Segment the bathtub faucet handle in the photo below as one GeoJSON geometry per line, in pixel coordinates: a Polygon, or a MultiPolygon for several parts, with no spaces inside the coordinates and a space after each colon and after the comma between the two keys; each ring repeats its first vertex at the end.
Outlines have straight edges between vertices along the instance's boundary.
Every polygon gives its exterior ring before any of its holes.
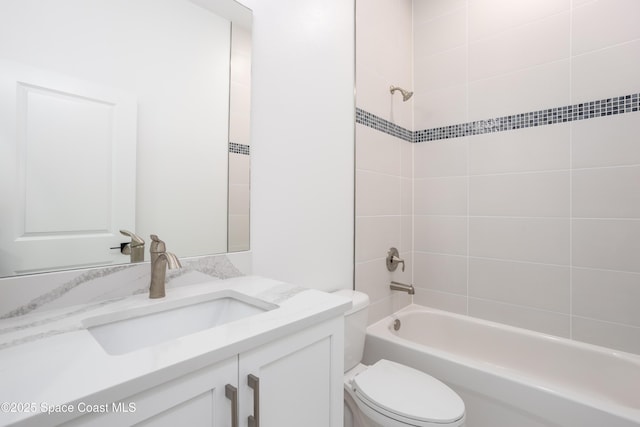
{"type": "Polygon", "coordinates": [[[396,271],[398,264],[402,264],[402,271],[405,272],[405,261],[399,257],[399,252],[397,248],[393,247],[388,251],[388,255],[386,259],[386,264],[388,271],[396,271]]]}

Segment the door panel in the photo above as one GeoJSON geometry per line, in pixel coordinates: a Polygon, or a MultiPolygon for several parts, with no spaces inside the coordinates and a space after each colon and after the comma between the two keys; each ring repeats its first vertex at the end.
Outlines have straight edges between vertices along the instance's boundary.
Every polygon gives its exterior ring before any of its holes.
{"type": "Polygon", "coordinates": [[[3,200],[0,212],[0,276],[54,269],[81,267],[98,264],[127,262],[128,256],[120,254],[119,243],[126,240],[119,232],[120,228],[134,230],[135,220],[136,101],[134,97],[117,90],[11,62],[2,62],[0,69],[0,130],[0,177],[3,183],[0,193],[12,196],[3,200]]]}

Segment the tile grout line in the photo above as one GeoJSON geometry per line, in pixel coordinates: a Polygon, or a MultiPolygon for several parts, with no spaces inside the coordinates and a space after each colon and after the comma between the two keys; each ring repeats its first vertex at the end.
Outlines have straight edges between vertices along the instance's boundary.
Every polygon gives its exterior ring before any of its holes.
{"type": "MultiPolygon", "coordinates": [[[[569,231],[569,319],[569,338],[574,340],[573,325],[573,237],[573,126],[572,122],[569,126],[569,231]]],[[[570,0],[569,33],[569,56],[571,59],[569,62],[569,98],[573,103],[573,84],[572,80],[573,72],[573,36],[574,0],[570,0]]]]}

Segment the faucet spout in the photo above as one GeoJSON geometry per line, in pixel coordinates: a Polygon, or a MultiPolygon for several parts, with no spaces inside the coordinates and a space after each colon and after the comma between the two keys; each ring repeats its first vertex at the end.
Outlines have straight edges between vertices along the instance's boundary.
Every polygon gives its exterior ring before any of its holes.
{"type": "Polygon", "coordinates": [[[182,266],[176,255],[170,252],[166,252],[166,246],[164,242],[159,239],[157,235],[151,235],[152,243],[150,248],[151,258],[151,280],[149,290],[149,298],[161,298],[165,296],[165,280],[167,268],[172,269],[181,268],[182,266]]]}
{"type": "Polygon", "coordinates": [[[411,284],[404,284],[399,282],[393,281],[391,281],[390,289],[393,290],[402,291],[406,292],[410,295],[414,295],[415,293],[415,289],[413,285],[411,284]]]}

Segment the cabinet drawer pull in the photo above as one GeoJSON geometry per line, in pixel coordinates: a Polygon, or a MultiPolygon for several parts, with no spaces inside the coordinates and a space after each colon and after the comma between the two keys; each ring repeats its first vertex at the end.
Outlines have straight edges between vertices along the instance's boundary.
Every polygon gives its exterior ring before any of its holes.
{"type": "Polygon", "coordinates": [[[259,378],[253,375],[249,373],[247,382],[248,386],[253,389],[253,415],[248,416],[248,427],[260,427],[259,405],[260,393],[259,388],[260,390],[259,378]]]}
{"type": "Polygon", "coordinates": [[[231,427],[238,427],[238,389],[230,384],[226,384],[225,389],[225,395],[231,402],[231,427]]]}

